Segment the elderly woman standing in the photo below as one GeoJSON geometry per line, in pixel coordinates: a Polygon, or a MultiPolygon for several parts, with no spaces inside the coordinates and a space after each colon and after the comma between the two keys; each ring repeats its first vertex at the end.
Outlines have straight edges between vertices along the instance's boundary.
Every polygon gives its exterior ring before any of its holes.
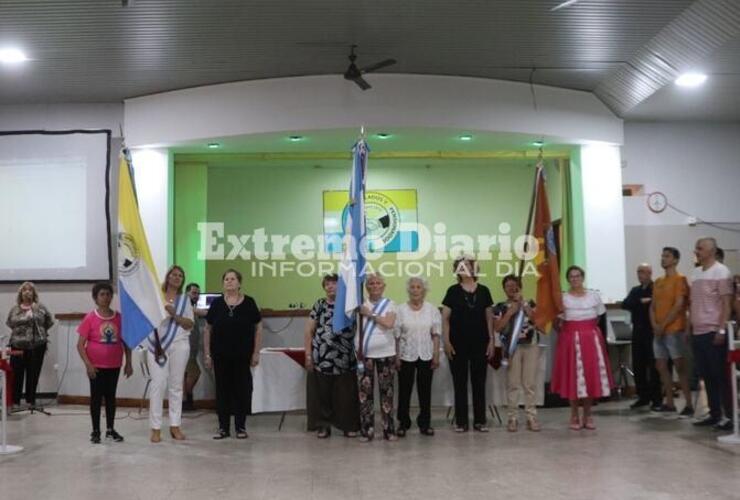
{"type": "Polygon", "coordinates": [[[261,314],[255,300],[241,291],[242,277],[241,273],[234,269],[228,269],[222,274],[223,295],[212,302],[206,317],[207,325],[204,334],[204,348],[206,368],[213,370],[215,376],[217,409],[219,425],[219,429],[214,439],[220,440],[230,436],[230,418],[234,415],[235,438],[245,440],[248,436],[246,430],[246,416],[251,413],[251,407],[253,384],[251,368],[258,365],[262,334],[262,321],[261,314]]]}
{"type": "Polygon", "coordinates": [[[183,291],[185,272],[180,266],[174,265],[167,271],[162,288],[165,299],[165,309],[168,315],[148,338],[147,362],[152,381],[149,400],[150,442],[160,443],[164,395],[167,390],[171,438],[184,441],[185,437],[180,428],[181,424],[184,372],[189,358],[189,333],[193,326],[194,313],[189,298],[183,291]]]}
{"type": "Polygon", "coordinates": [[[399,374],[398,425],[397,436],[404,437],[411,424],[409,409],[412,390],[416,378],[419,409],[417,424],[422,435],[430,436],[434,435],[434,430],[431,426],[431,395],[433,372],[439,365],[440,336],[441,332],[441,316],[439,310],[425,299],[428,289],[428,284],[423,278],[411,277],[407,283],[408,301],[398,307],[396,323],[396,334],[398,338],[398,353],[400,364],[399,374]]]}
{"type": "Polygon", "coordinates": [[[584,288],[585,271],[577,266],[570,266],[566,273],[570,288],[563,296],[564,312],[562,316],[563,321],[560,325],[551,383],[551,391],[570,401],[571,410],[570,429],[577,430],[583,428],[591,430],[596,429],[591,414],[593,398],[608,397],[614,385],[604,338],[598,326],[599,317],[607,312],[598,292],[584,288]],[[583,415],[580,419],[578,407],[583,405],[583,415]]]}
{"type": "Polygon", "coordinates": [[[339,332],[334,332],[332,326],[338,278],[337,274],[329,274],[322,279],[322,284],[326,297],[318,300],[313,306],[304,330],[305,360],[305,367],[308,372],[307,387],[307,399],[309,430],[318,429],[317,437],[321,439],[330,437],[332,424],[342,430],[346,437],[355,437],[359,427],[359,412],[357,379],[355,374],[357,363],[353,341],[355,333],[352,327],[339,332]]]}
{"type": "Polygon", "coordinates": [[[384,280],[379,274],[367,274],[365,285],[369,296],[360,309],[360,313],[364,319],[362,336],[358,336],[358,348],[363,357],[362,360],[364,368],[359,377],[359,390],[361,433],[360,441],[364,442],[371,441],[374,437],[374,421],[375,417],[374,400],[374,379],[377,374],[383,424],[383,435],[386,440],[393,441],[397,439],[394,428],[393,410],[394,374],[397,349],[394,329],[396,318],[396,308],[393,302],[383,296],[386,284],[384,280]],[[360,339],[362,343],[361,349],[359,345],[360,339]]]}
{"type": "Polygon", "coordinates": [[[473,428],[479,432],[488,432],[486,413],[486,402],[485,387],[487,371],[487,358],[493,357],[494,347],[494,336],[492,307],[493,301],[489,288],[477,282],[477,265],[474,259],[462,256],[455,261],[454,270],[457,275],[458,283],[448,289],[443,301],[442,326],[445,344],[444,349],[450,363],[454,389],[456,432],[467,432],[469,424],[468,415],[468,371],[471,379],[474,417],[473,428]]]}
{"type": "Polygon", "coordinates": [[[25,282],[19,287],[16,299],[16,305],[10,310],[6,323],[11,330],[9,344],[12,350],[23,352],[10,358],[15,379],[13,397],[14,406],[19,406],[25,376],[25,399],[31,409],[36,408],[36,393],[44,357],[47,347],[49,330],[53,324],[52,315],[44,305],[39,302],[39,298],[34,284],[30,282],[25,282]]]}

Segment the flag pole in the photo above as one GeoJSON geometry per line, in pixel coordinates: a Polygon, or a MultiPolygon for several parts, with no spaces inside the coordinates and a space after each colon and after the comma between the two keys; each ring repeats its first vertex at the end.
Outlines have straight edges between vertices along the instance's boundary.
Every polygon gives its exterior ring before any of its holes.
{"type": "MultiPolygon", "coordinates": [[[[363,345],[364,337],[363,318],[360,309],[364,303],[364,289],[363,284],[360,284],[358,297],[359,307],[355,312],[356,318],[356,324],[358,329],[357,333],[358,337],[358,350],[357,354],[358,360],[358,366],[362,366],[364,371],[364,358],[363,345]]],[[[360,125],[360,133],[358,138],[358,142],[364,142],[366,137],[365,130],[365,125],[360,125]]],[[[357,241],[358,250],[362,250],[361,249],[357,241]]],[[[362,217],[364,220],[365,216],[363,211],[362,217]]],[[[361,189],[362,192],[364,196],[364,189],[361,189]]],[[[366,226],[363,220],[363,226],[366,226]]],[[[361,273],[362,269],[357,271],[361,273]]],[[[363,177],[363,183],[364,181],[364,175],[363,177]]]]}
{"type": "MultiPolygon", "coordinates": [[[[540,180],[543,158],[543,153],[542,146],[540,146],[538,158],[535,171],[535,176],[525,233],[528,236],[531,234],[538,187],[540,180]]],[[[522,304],[517,314],[507,348],[507,354],[509,358],[514,354],[518,345],[518,338],[524,319],[524,309],[522,304]]],[[[517,275],[520,284],[524,269],[524,261],[520,259],[519,263],[517,275]]],[[[526,238],[523,249],[525,254],[529,253],[529,239],[526,238]]]]}

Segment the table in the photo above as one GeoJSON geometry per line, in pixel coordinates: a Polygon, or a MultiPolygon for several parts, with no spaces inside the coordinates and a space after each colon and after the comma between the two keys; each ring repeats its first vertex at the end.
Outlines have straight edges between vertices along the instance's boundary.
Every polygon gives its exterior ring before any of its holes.
{"type": "MultiPolygon", "coordinates": [[[[306,373],[303,363],[305,353],[303,348],[265,348],[260,351],[260,363],[253,370],[252,413],[273,412],[283,412],[306,409],[306,373]]],[[[447,358],[443,353],[440,357],[440,366],[435,372],[432,388],[432,406],[454,407],[454,395],[452,379],[447,358]]],[[[487,401],[495,407],[506,406],[506,368],[495,370],[489,367],[486,390],[487,394],[487,401]]],[[[547,346],[541,345],[537,380],[536,401],[538,405],[544,405],[544,383],[547,355],[547,346]]],[[[416,394],[412,395],[412,405],[416,403],[416,394]]]]}

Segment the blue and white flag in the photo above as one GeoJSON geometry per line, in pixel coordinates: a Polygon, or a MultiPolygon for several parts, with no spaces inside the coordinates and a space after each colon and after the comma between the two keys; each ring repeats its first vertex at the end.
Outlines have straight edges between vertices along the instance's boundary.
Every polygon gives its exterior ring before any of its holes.
{"type": "Polygon", "coordinates": [[[364,140],[359,140],[353,148],[353,160],[349,194],[349,205],[343,235],[343,249],[339,272],[339,278],[332,327],[336,333],[354,325],[354,312],[361,304],[361,295],[364,278],[366,243],[365,198],[365,184],[367,164],[369,149],[364,140]]]}

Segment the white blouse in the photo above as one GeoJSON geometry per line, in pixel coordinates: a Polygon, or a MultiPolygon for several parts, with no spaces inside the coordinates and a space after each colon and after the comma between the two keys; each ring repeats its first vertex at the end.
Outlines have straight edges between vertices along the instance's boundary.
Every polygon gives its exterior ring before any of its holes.
{"type": "MultiPolygon", "coordinates": [[[[396,356],[396,350],[394,328],[392,327],[387,329],[376,323],[374,331],[369,338],[365,334],[363,339],[365,343],[363,347],[363,355],[367,358],[373,358],[375,359],[396,356]]],[[[385,309],[379,316],[383,317],[396,312],[396,307],[393,301],[389,300],[389,302],[385,309]]],[[[376,305],[368,300],[363,303],[368,308],[373,309],[376,305]]],[[[359,335],[355,335],[355,347],[358,349],[359,335]]],[[[368,318],[363,318],[363,327],[366,323],[368,318]]]]}
{"type": "Polygon", "coordinates": [[[563,303],[564,309],[563,318],[567,321],[581,321],[594,319],[606,312],[606,309],[601,299],[600,295],[596,291],[587,289],[583,296],[578,296],[568,293],[563,293],[563,303]]]}
{"type": "Polygon", "coordinates": [[[399,340],[399,346],[400,356],[403,361],[413,362],[419,359],[427,362],[433,358],[433,337],[441,335],[441,316],[439,310],[430,303],[425,301],[420,310],[415,311],[406,303],[399,305],[396,322],[396,335],[399,340]]]}

